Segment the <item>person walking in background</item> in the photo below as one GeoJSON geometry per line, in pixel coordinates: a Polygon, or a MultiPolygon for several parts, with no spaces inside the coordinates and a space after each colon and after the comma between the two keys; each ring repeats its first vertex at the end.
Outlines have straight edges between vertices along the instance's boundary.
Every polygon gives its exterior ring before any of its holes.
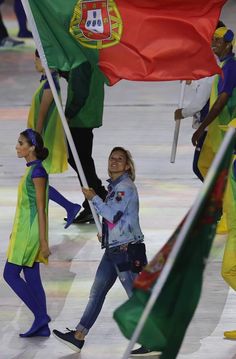
{"type": "MultiPolygon", "coordinates": [[[[42,74],[39,87],[36,91],[33,97],[29,113],[27,126],[36,130],[42,135],[45,145],[49,150],[49,155],[47,159],[44,163],[44,166],[49,174],[52,173],[61,173],[68,169],[67,158],[67,148],[63,128],[53,97],[53,95],[46,76],[37,50],[35,51],[35,64],[36,70],[42,74]]],[[[64,228],[68,228],[80,210],[81,206],[68,200],[52,186],[49,186],[49,199],[55,202],[67,210],[67,222],[64,228]]],[[[60,96],[59,76],[56,70],[51,70],[53,81],[60,96]]]]}
{"type": "Polygon", "coordinates": [[[48,245],[48,186],[48,176],[42,164],[48,155],[48,149],[44,147],[42,137],[30,128],[20,133],[16,148],[18,158],[25,158],[27,169],[19,184],[18,191],[17,207],[7,255],[7,261],[5,266],[3,275],[5,280],[13,290],[31,311],[34,316],[34,321],[31,327],[27,332],[20,334],[20,337],[50,336],[50,330],[48,326],[50,319],[47,313],[45,292],[42,285],[39,266],[40,262],[47,264],[50,253],[48,245]],[[23,271],[24,279],[20,275],[23,271]]]}
{"type": "Polygon", "coordinates": [[[22,4],[21,0],[14,0],[14,10],[18,23],[19,27],[19,31],[18,32],[17,37],[22,38],[32,38],[32,34],[31,31],[28,30],[27,23],[27,18],[22,4]]]}
{"type": "MultiPolygon", "coordinates": [[[[60,73],[68,82],[67,99],[65,109],[65,113],[74,143],[89,187],[92,187],[99,196],[104,200],[106,197],[107,192],[97,175],[94,161],[92,156],[93,144],[93,129],[102,126],[102,122],[104,103],[104,78],[103,76],[97,67],[92,67],[89,62],[85,62],[68,73],[64,72],[60,73]]],[[[94,223],[90,207],[86,198],[82,205],[83,209],[73,223],[94,223]]],[[[68,162],[77,173],[80,184],[82,187],[82,183],[70,148],[69,149],[69,158],[68,162]]]]}
{"type": "MultiPolygon", "coordinates": [[[[222,68],[222,75],[216,75],[212,87],[210,99],[210,109],[204,120],[199,127],[194,133],[192,138],[192,142],[195,147],[197,145],[206,128],[208,128],[206,137],[204,141],[198,162],[198,167],[204,179],[224,137],[224,132],[221,128],[222,125],[228,125],[231,120],[236,117],[236,63],[233,51],[234,37],[234,33],[225,27],[220,27],[215,32],[212,45],[213,50],[219,60],[220,67],[222,68]]],[[[224,203],[223,205],[223,214],[217,228],[217,233],[227,233],[229,224],[224,209],[224,203]]]]}
{"type": "MultiPolygon", "coordinates": [[[[214,76],[202,78],[194,81],[186,81],[186,85],[194,85],[194,94],[188,104],[183,108],[175,110],[175,120],[180,120],[189,117],[193,117],[193,129],[197,129],[203,121],[207,115],[209,111],[210,98],[211,92],[214,76]]],[[[202,182],[204,178],[200,171],[198,166],[198,162],[203,144],[207,133],[207,129],[205,127],[204,131],[198,141],[195,149],[193,161],[193,171],[202,182]]],[[[219,19],[216,29],[225,28],[225,24],[219,19]]]]}
{"type": "MultiPolygon", "coordinates": [[[[206,116],[209,110],[209,101],[211,90],[212,85],[214,77],[208,77],[193,81],[193,82],[186,81],[187,85],[191,84],[194,88],[195,92],[190,101],[187,105],[180,109],[176,109],[174,114],[175,120],[180,120],[189,117],[193,117],[193,123],[192,127],[195,129],[198,128],[206,116]]],[[[193,164],[193,171],[200,180],[203,181],[203,177],[199,170],[198,165],[198,161],[200,153],[204,140],[206,136],[206,132],[205,130],[198,142],[194,153],[193,164]]]]}
{"type": "MultiPolygon", "coordinates": [[[[222,68],[222,75],[216,75],[213,83],[210,101],[210,111],[200,126],[193,135],[192,140],[193,144],[196,145],[205,128],[208,126],[207,136],[204,142],[199,160],[199,168],[204,178],[215,156],[224,137],[225,132],[224,128],[228,126],[236,117],[236,60],[233,52],[234,38],[234,33],[225,27],[216,30],[214,38],[213,49],[215,53],[218,57],[222,68]]],[[[227,239],[224,252],[222,267],[222,276],[229,286],[236,290],[235,246],[236,240],[235,211],[235,183],[233,169],[231,169],[223,201],[223,218],[226,222],[224,226],[227,234],[227,239]]],[[[225,332],[225,338],[231,338],[231,332],[225,332]]]]}
{"type": "MultiPolygon", "coordinates": [[[[83,188],[83,193],[88,200],[91,200],[98,214],[103,217],[102,236],[100,240],[105,251],[98,267],[90,293],[88,303],[82,316],[75,330],[70,330],[65,333],[53,329],[53,334],[58,340],[67,345],[76,352],[80,352],[84,344],[85,337],[95,322],[101,310],[107,294],[114,284],[118,276],[129,298],[132,293],[133,281],[136,274],[131,271],[129,253],[129,247],[136,244],[142,244],[144,237],[139,225],[139,202],[137,190],[134,183],[135,177],[135,173],[134,164],[130,152],[121,147],[114,147],[111,152],[108,161],[108,172],[110,177],[108,181],[108,193],[105,202],[98,196],[92,188],[83,188]]],[[[146,256],[144,251],[138,270],[142,271],[142,266],[146,264],[146,256]]]]}
{"type": "MultiPolygon", "coordinates": [[[[4,24],[1,12],[0,10],[0,50],[2,49],[6,49],[13,48],[15,47],[24,45],[24,41],[13,39],[13,38],[9,36],[6,26],[4,24]]],[[[5,0],[0,0],[0,6],[4,1],[5,0]]]]}
{"type": "Polygon", "coordinates": [[[192,142],[194,146],[196,146],[205,129],[208,127],[207,135],[203,146],[199,160],[199,168],[203,177],[205,177],[224,136],[224,132],[221,130],[220,125],[228,125],[231,120],[236,116],[236,63],[234,55],[232,51],[234,42],[234,33],[225,27],[220,27],[215,32],[212,47],[214,52],[219,59],[219,63],[222,69],[222,75],[216,75],[213,82],[210,99],[210,109],[207,115],[196,131],[194,133],[192,137],[192,142]]]}

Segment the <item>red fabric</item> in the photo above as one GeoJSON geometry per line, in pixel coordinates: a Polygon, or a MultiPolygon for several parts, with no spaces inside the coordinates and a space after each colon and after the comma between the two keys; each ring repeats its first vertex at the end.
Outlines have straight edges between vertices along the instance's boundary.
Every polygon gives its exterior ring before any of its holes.
{"type": "Polygon", "coordinates": [[[122,79],[142,81],[153,81],[197,79],[221,72],[216,63],[210,44],[216,25],[218,21],[221,9],[226,0],[115,0],[121,16],[123,24],[123,31],[120,43],[114,46],[101,49],[99,57],[99,66],[109,80],[111,85],[122,79]]]}

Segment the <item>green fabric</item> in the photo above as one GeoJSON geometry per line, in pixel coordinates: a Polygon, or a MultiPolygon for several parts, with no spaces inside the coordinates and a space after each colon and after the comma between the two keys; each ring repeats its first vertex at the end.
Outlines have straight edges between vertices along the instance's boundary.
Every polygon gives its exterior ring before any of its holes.
{"type": "Polygon", "coordinates": [[[88,60],[92,64],[98,64],[98,50],[91,50],[81,46],[69,33],[69,25],[77,0],[59,0],[55,1],[49,0],[28,0],[38,29],[47,60],[49,68],[53,68],[68,71],[72,68],[75,67],[88,60]]]}
{"type": "MultiPolygon", "coordinates": [[[[66,171],[68,167],[67,158],[67,149],[64,132],[60,117],[56,106],[53,100],[49,108],[43,124],[42,136],[43,138],[45,147],[49,149],[49,153],[48,157],[44,160],[43,164],[48,173],[60,173],[66,171]]],[[[44,91],[44,85],[47,80],[43,80],[40,84],[33,97],[29,113],[27,125],[28,128],[36,129],[42,96],[44,91]]]]}
{"type": "Polygon", "coordinates": [[[69,121],[69,127],[92,128],[100,127],[102,125],[102,121],[104,102],[104,78],[100,71],[96,67],[92,67],[89,62],[85,62],[78,67],[70,71],[68,85],[67,100],[65,110],[65,114],[69,121]]]}
{"type": "MultiPolygon", "coordinates": [[[[9,262],[19,265],[32,266],[35,261],[44,261],[39,258],[39,248],[40,244],[39,239],[38,211],[37,210],[35,188],[31,176],[35,164],[27,169],[18,186],[18,196],[16,212],[12,231],[8,249],[7,258],[9,262]]],[[[48,184],[47,182],[46,195],[46,215],[48,211],[48,184]]]]}
{"type": "MultiPolygon", "coordinates": [[[[201,203],[197,214],[190,226],[182,246],[160,295],[157,299],[138,340],[139,343],[152,350],[162,351],[161,359],[172,359],[176,358],[178,352],[188,326],[191,320],[200,297],[204,269],[215,234],[216,225],[222,204],[222,199],[227,178],[226,175],[231,161],[234,142],[234,137],[231,142],[226,152],[221,160],[220,168],[215,172],[204,193],[201,194],[201,203]]],[[[155,257],[143,272],[139,276],[135,282],[137,287],[138,282],[140,288],[145,288],[146,284],[146,291],[136,288],[131,298],[114,312],[114,317],[123,333],[127,338],[131,338],[136,326],[149,298],[151,290],[155,284],[155,280],[148,280],[154,277],[155,272],[160,274],[163,267],[160,268],[160,264],[157,259],[162,257],[162,251],[164,259],[164,250],[162,249],[155,257]]]]}

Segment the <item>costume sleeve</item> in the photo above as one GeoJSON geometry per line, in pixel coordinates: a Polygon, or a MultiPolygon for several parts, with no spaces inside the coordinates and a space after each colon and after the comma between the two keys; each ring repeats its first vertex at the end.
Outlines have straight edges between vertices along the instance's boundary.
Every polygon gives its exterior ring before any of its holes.
{"type": "Polygon", "coordinates": [[[129,204],[129,202],[135,200],[134,195],[135,195],[135,191],[133,187],[129,186],[122,186],[122,185],[117,187],[109,196],[110,196],[110,200],[106,201],[108,202],[103,202],[101,198],[98,196],[93,197],[92,202],[97,212],[97,213],[110,222],[116,224],[123,215],[126,208],[129,204]]]}
{"type": "MultiPolygon", "coordinates": [[[[58,77],[57,73],[53,72],[55,73],[52,73],[52,77],[56,88],[58,92],[60,91],[60,87],[58,79],[58,77]]],[[[48,80],[46,80],[44,85],[43,88],[46,89],[50,89],[50,86],[48,80]]]]}
{"type": "Polygon", "coordinates": [[[45,167],[39,166],[38,166],[34,168],[32,172],[31,178],[33,179],[34,178],[46,178],[47,180],[48,176],[48,175],[45,169],[43,168],[45,167]]]}
{"type": "Polygon", "coordinates": [[[191,117],[196,113],[202,110],[202,109],[206,104],[208,101],[210,97],[212,85],[214,77],[215,76],[209,77],[208,77],[201,79],[197,81],[196,92],[195,97],[194,95],[190,103],[185,106],[182,111],[182,114],[184,118],[189,117],[191,117]]]}
{"type": "Polygon", "coordinates": [[[232,61],[229,65],[222,68],[223,72],[223,76],[222,83],[219,89],[219,95],[224,92],[231,96],[233,91],[236,87],[236,61],[232,61]]]}

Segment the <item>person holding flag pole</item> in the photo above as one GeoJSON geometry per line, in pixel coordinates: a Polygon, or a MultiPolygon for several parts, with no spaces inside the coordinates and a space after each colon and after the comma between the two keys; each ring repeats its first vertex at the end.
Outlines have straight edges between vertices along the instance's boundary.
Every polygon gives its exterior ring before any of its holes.
{"type": "MultiPolygon", "coordinates": [[[[216,75],[212,87],[210,99],[210,108],[209,112],[199,127],[193,135],[192,140],[193,145],[196,146],[204,130],[208,128],[207,134],[199,157],[198,166],[203,177],[205,177],[213,159],[216,154],[225,134],[223,127],[228,125],[236,116],[236,60],[233,51],[233,47],[235,42],[234,33],[226,27],[221,27],[215,30],[212,47],[214,52],[219,59],[220,65],[222,69],[222,75],[216,75]]],[[[217,233],[228,233],[228,239],[235,236],[234,231],[234,224],[235,220],[231,215],[227,208],[229,208],[229,201],[225,200],[223,204],[223,213],[219,222],[217,230],[217,233]]],[[[224,261],[222,271],[222,275],[229,285],[236,289],[236,286],[233,271],[229,264],[231,261],[224,261]]],[[[233,202],[235,200],[232,195],[230,199],[233,202]]]]}
{"type": "MultiPolygon", "coordinates": [[[[206,116],[209,110],[209,101],[211,90],[212,84],[214,77],[213,76],[209,77],[204,77],[198,80],[193,81],[195,88],[195,95],[190,102],[190,103],[183,107],[184,97],[184,89],[182,83],[179,102],[178,108],[176,109],[174,114],[176,123],[175,125],[175,129],[170,162],[173,163],[175,162],[175,158],[177,147],[178,137],[180,125],[180,120],[189,117],[193,117],[193,128],[198,128],[200,124],[206,116]]],[[[200,154],[201,149],[207,132],[204,132],[201,138],[198,142],[194,155],[193,164],[193,171],[200,180],[203,181],[203,177],[198,168],[198,161],[200,154]]],[[[223,27],[226,25],[219,19],[216,29],[223,27]]],[[[189,85],[193,82],[189,80],[185,81],[185,85],[189,85]]]]}
{"type": "MultiPolygon", "coordinates": [[[[40,38],[35,22],[34,18],[31,11],[28,0],[22,0],[22,4],[26,13],[35,42],[48,80],[58,110],[62,123],[70,148],[75,161],[76,166],[78,170],[83,187],[88,188],[88,184],[81,165],[70,131],[67,121],[65,117],[61,103],[53,80],[52,75],[49,69],[40,38]]],[[[97,214],[91,201],[89,201],[89,205],[91,209],[98,232],[101,236],[102,231],[100,222],[97,214]]]]}
{"type": "MultiPolygon", "coordinates": [[[[177,108],[174,113],[175,117],[175,121],[179,121],[185,118],[189,117],[193,117],[193,123],[192,127],[196,129],[200,124],[203,120],[207,114],[209,109],[209,101],[213,79],[215,77],[207,77],[194,81],[193,85],[195,89],[195,93],[191,100],[186,106],[177,108]]],[[[193,164],[193,171],[200,180],[203,181],[203,178],[198,168],[198,160],[203,143],[206,135],[206,131],[205,130],[196,148],[194,153],[193,164]]],[[[189,85],[192,84],[192,81],[185,82],[189,85]]]]}
{"type": "MultiPolygon", "coordinates": [[[[105,250],[97,269],[86,307],[75,330],[68,329],[65,333],[55,329],[53,331],[55,338],[75,351],[79,353],[84,345],[86,336],[96,321],[102,309],[105,300],[108,293],[115,283],[118,277],[128,296],[132,296],[133,283],[134,279],[147,262],[144,242],[143,244],[144,236],[139,225],[139,201],[137,189],[134,183],[135,179],[135,168],[133,159],[131,153],[122,147],[115,147],[111,150],[108,160],[108,172],[109,176],[108,183],[108,193],[105,202],[96,193],[92,188],[87,189],[83,188],[83,192],[88,200],[92,200],[98,213],[103,217],[103,228],[102,237],[97,236],[102,245],[101,248],[105,250]]],[[[155,354],[148,351],[150,356],[155,354]]]]}

